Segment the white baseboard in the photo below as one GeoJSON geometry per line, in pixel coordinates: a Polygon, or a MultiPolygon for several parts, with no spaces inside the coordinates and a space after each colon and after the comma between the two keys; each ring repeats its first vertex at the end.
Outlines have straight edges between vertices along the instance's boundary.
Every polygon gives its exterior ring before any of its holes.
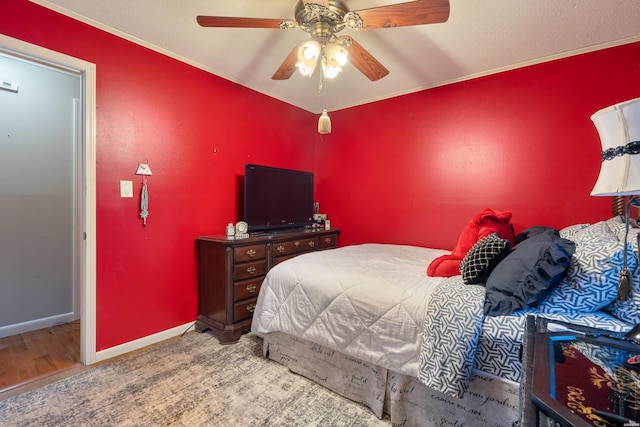
{"type": "Polygon", "coordinates": [[[132,341],[113,347],[103,350],[97,352],[95,362],[99,362],[131,352],[160,342],[180,335],[189,329],[194,325],[195,321],[166,330],[132,341]]]}
{"type": "Polygon", "coordinates": [[[48,328],[57,324],[68,323],[79,319],[80,318],[71,312],[48,317],[10,325],[0,327],[0,338],[24,333],[40,329],[48,328]]]}

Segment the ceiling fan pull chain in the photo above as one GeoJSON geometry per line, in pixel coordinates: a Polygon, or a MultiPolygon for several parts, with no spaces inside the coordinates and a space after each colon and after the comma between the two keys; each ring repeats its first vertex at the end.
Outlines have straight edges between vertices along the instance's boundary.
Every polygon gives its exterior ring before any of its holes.
{"type": "MultiPolygon", "coordinates": [[[[319,75],[319,83],[318,92],[320,95],[323,91],[326,80],[324,75],[324,71],[322,70],[321,71],[323,72],[318,73],[319,75]]],[[[322,56],[321,54],[321,61],[319,62],[322,62],[323,54],[322,56]]],[[[322,63],[319,66],[322,68],[322,63]]],[[[324,52],[324,46],[322,49],[323,49],[324,52]]]]}

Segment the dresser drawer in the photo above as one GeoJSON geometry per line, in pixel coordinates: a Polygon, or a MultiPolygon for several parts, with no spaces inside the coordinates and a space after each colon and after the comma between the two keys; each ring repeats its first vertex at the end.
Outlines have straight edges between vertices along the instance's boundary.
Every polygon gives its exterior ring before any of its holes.
{"type": "Polygon", "coordinates": [[[238,322],[252,317],[254,311],[256,306],[257,301],[257,297],[240,302],[234,303],[234,322],[238,322]]]}
{"type": "Polygon", "coordinates": [[[234,265],[234,279],[235,281],[263,276],[266,274],[267,268],[265,259],[264,259],[253,262],[248,262],[234,265]]]}
{"type": "Polygon", "coordinates": [[[264,277],[263,276],[248,280],[246,280],[234,283],[234,301],[240,301],[250,297],[254,297],[258,295],[264,277]]]}
{"type": "Polygon", "coordinates": [[[274,257],[311,251],[316,250],[317,246],[316,237],[307,238],[296,240],[277,242],[273,243],[273,253],[274,257]]]}
{"type": "Polygon", "coordinates": [[[236,263],[240,262],[244,262],[253,260],[264,259],[266,256],[266,244],[257,244],[259,245],[242,246],[233,248],[234,254],[234,260],[236,263]]]}
{"type": "Polygon", "coordinates": [[[277,265],[289,259],[293,258],[300,254],[288,254],[290,255],[275,257],[273,260],[273,266],[277,265]]]}
{"type": "Polygon", "coordinates": [[[322,249],[333,248],[337,247],[337,243],[338,235],[336,234],[331,234],[327,235],[321,236],[319,238],[319,247],[322,249]]]}

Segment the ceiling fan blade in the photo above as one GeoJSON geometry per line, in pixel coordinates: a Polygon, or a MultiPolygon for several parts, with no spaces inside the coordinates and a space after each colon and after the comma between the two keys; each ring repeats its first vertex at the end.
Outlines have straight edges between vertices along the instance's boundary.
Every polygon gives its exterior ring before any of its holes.
{"type": "Polygon", "coordinates": [[[286,23],[290,27],[298,24],[294,21],[283,19],[257,18],[228,17],[210,16],[197,16],[197,21],[201,27],[214,27],[237,28],[269,28],[280,29],[282,23],[286,23]]]}
{"type": "Polygon", "coordinates": [[[294,73],[296,71],[297,55],[300,44],[299,42],[292,50],[277,70],[272,77],[273,80],[286,80],[290,78],[294,73]]]}
{"type": "Polygon", "coordinates": [[[388,70],[366,50],[350,36],[341,36],[340,40],[347,40],[349,55],[349,61],[368,78],[372,81],[378,80],[389,74],[389,70],[388,70]]]}
{"type": "Polygon", "coordinates": [[[363,20],[363,25],[362,30],[429,24],[446,22],[449,16],[450,6],[448,0],[416,0],[402,3],[383,6],[355,11],[363,20]]]}

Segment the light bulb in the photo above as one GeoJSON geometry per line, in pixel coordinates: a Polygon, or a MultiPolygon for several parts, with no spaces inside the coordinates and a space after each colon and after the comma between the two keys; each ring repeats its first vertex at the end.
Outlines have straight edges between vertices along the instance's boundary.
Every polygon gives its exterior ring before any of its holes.
{"type": "Polygon", "coordinates": [[[319,43],[314,40],[309,40],[301,45],[298,51],[298,59],[301,61],[308,61],[315,60],[319,57],[321,48],[319,43]]]}
{"type": "Polygon", "coordinates": [[[312,46],[308,46],[304,48],[303,55],[305,59],[309,60],[316,59],[318,56],[318,51],[312,46]]]}
{"type": "Polygon", "coordinates": [[[330,79],[331,79],[335,78],[341,71],[341,67],[325,66],[327,65],[323,66],[323,71],[326,77],[330,79]]]}
{"type": "Polygon", "coordinates": [[[342,66],[346,64],[348,59],[348,51],[340,45],[334,44],[331,49],[329,55],[332,61],[334,61],[342,66]]]}
{"type": "Polygon", "coordinates": [[[299,62],[296,64],[301,74],[305,76],[311,76],[314,70],[314,66],[313,68],[307,64],[303,62],[299,62]]]}

